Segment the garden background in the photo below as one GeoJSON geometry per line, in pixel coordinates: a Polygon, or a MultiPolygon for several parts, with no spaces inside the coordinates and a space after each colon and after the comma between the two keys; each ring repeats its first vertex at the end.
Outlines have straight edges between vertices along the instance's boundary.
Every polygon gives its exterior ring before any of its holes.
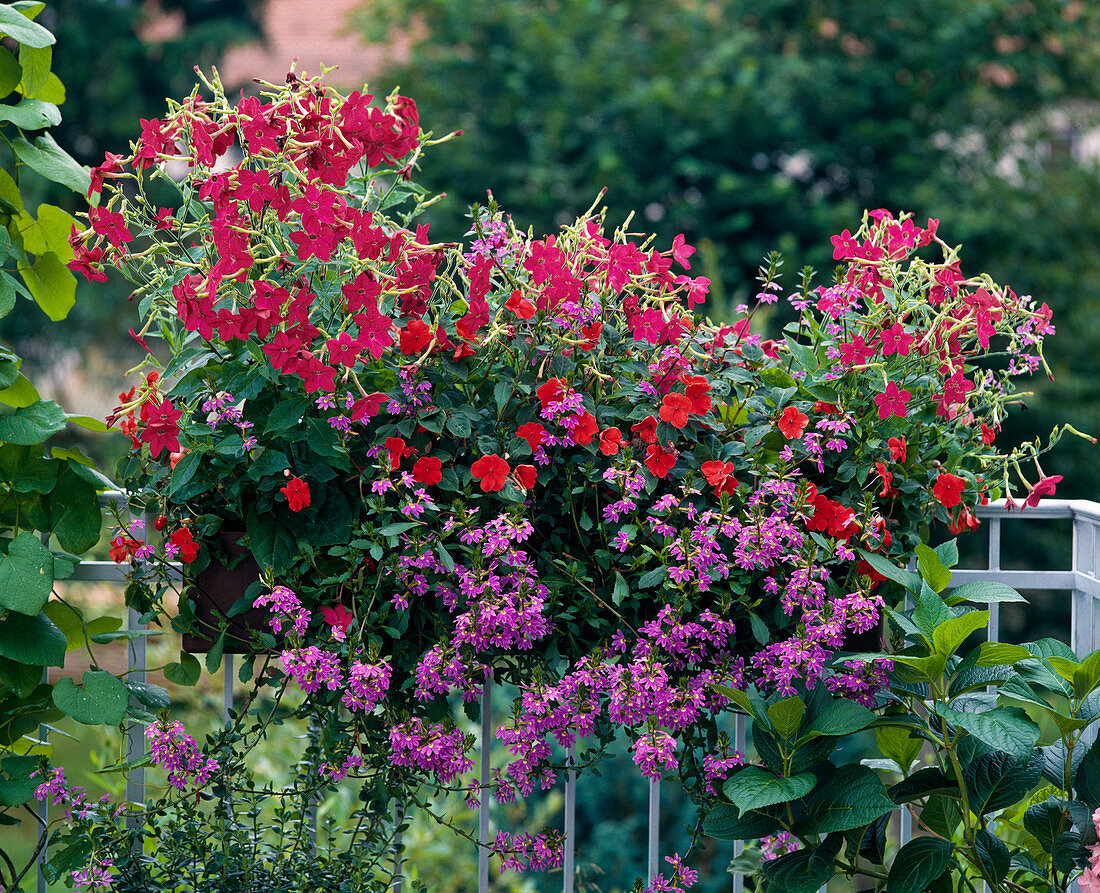
{"type": "MultiPolygon", "coordinates": [[[[138,135],[140,119],[161,115],[165,97],[189,93],[196,66],[220,65],[228,86],[247,89],[251,75],[278,80],[296,55],[298,69],[314,73],[321,62],[341,64],[331,81],[385,95],[398,83],[440,133],[461,128],[462,138],[423,161],[424,183],[448,195],[428,212],[436,238],[458,241],[468,229],[467,206],[491,191],[522,228],[548,231],[586,209],[603,187],[610,221],[634,218],[666,244],[679,233],[699,248],[697,269],[713,281],[711,312],[719,316],[752,297],[755,270],[770,249],[784,252],[788,282],[803,263],[829,269],[828,235],[857,224],[863,209],[882,207],[941,217],[946,241],[965,244],[964,262],[1051,306],[1061,337],[1051,339],[1047,358],[1056,378],[1037,382],[1037,407],[1005,425],[1009,443],[1046,431],[1063,418],[1093,433],[1100,428],[1100,139],[1100,6],[1076,0],[925,0],[921,3],[697,0],[660,4],[637,0],[380,0],[368,4],[331,0],[164,0],[158,3],[64,0],[49,4],[41,19],[57,36],[52,67],[68,89],[56,140],[84,164],[94,164],[138,135]]],[[[74,311],[61,325],[30,309],[0,319],[0,339],[25,357],[28,376],[69,410],[102,417],[113,407],[129,358],[140,354],[124,333],[137,317],[124,286],[92,289],[80,282],[74,311]]],[[[580,791],[578,815],[583,860],[607,873],[590,878],[608,891],[632,880],[644,843],[644,780],[626,763],[580,791]]],[[[410,858],[443,890],[459,890],[473,873],[474,853],[452,841],[412,834],[410,858]]],[[[1076,439],[1058,450],[1059,497],[1094,498],[1098,457],[1076,439]]],[[[109,471],[124,445],[90,432],[79,445],[109,471]]],[[[69,766],[99,732],[82,726],[83,743],[61,744],[58,761],[69,766]]],[[[42,182],[38,199],[76,211],[78,199],[42,182]]],[[[190,713],[217,719],[216,697],[190,692],[190,713]]],[[[729,889],[720,853],[698,890],[729,889]]],[[[1018,556],[1025,563],[1053,548],[1041,538],[1018,556]]],[[[1055,611],[1049,633],[1066,637],[1068,612],[1055,611]]],[[[762,331],[775,334],[786,320],[756,315],[762,331]]],[[[554,886],[544,878],[509,878],[516,887],[554,886]]],[[[91,765],[71,773],[95,791],[91,765]]],[[[671,846],[679,820],[673,812],[664,819],[671,846]]],[[[95,759],[110,760],[107,740],[94,743],[95,759]]]]}

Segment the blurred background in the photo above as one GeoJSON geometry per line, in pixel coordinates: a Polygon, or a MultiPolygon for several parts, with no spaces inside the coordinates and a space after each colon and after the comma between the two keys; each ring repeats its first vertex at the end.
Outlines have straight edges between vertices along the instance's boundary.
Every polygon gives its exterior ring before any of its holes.
{"type": "MultiPolygon", "coordinates": [[[[601,189],[611,226],[634,214],[632,227],[666,245],[680,232],[697,248],[692,272],[713,280],[711,313],[719,319],[753,296],[755,271],[768,251],[782,250],[789,284],[804,263],[831,279],[830,234],[858,226],[863,209],[886,208],[940,219],[944,241],[964,244],[963,271],[982,272],[1053,307],[1059,334],[1047,343],[1054,381],[1035,380],[1035,400],[1005,426],[1004,443],[1045,434],[1062,419],[1095,434],[1100,424],[1100,3],[1071,0],[333,0],[52,0],[40,18],[57,36],[52,66],[68,89],[56,140],[86,165],[123,150],[140,131],[139,119],[160,116],[166,96],[183,97],[195,83],[193,67],[217,67],[227,88],[249,92],[255,78],[279,83],[293,62],[300,73],[336,64],[330,82],[383,95],[398,85],[418,102],[423,126],[439,136],[460,128],[463,136],[427,153],[422,180],[448,197],[431,209],[432,235],[458,241],[468,229],[468,206],[492,193],[520,227],[546,233],[589,207],[601,189]]],[[[52,324],[30,304],[0,321],[0,337],[26,358],[25,373],[68,410],[102,417],[110,410],[137,349],[125,333],[136,318],[123,283],[91,288],[81,280],[75,310],[63,324],[52,324]]],[[[645,787],[628,764],[587,789],[579,803],[585,875],[603,891],[624,890],[641,864],[645,787]]],[[[1059,449],[1046,471],[1064,475],[1057,496],[1099,499],[1100,451],[1075,438],[1059,449]]],[[[424,865],[436,864],[432,890],[463,890],[453,846],[426,834],[411,837],[424,865]]],[[[698,890],[728,890],[727,852],[715,852],[698,890]]],[[[91,433],[82,445],[110,473],[121,446],[91,433]]],[[[1053,539],[1035,536],[1019,556],[1061,565],[1053,539]]],[[[672,809],[666,819],[668,848],[687,845],[681,829],[690,816],[672,809]]],[[[40,199],[78,211],[77,197],[43,188],[40,199]]],[[[516,885],[549,890],[561,880],[529,880],[516,885]]],[[[761,320],[773,336],[785,320],[778,315],[761,320]]],[[[1060,606],[1048,612],[1061,626],[1060,606]]]]}

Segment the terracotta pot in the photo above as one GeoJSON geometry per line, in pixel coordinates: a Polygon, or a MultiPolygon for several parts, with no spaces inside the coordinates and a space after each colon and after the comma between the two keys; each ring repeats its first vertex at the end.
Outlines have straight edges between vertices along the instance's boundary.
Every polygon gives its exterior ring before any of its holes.
{"type": "Polygon", "coordinates": [[[223,563],[218,555],[212,556],[210,564],[190,581],[183,594],[195,606],[195,620],[190,633],[184,633],[183,640],[184,651],[195,653],[206,653],[212,647],[216,633],[225,623],[227,631],[223,653],[241,654],[251,652],[252,630],[269,631],[267,610],[254,608],[227,619],[226,614],[244,594],[248,587],[260,578],[260,568],[247,548],[239,542],[246,534],[241,530],[221,530],[217,537],[221,554],[226,556],[232,568],[223,563]],[[203,634],[208,630],[212,639],[203,634]]]}

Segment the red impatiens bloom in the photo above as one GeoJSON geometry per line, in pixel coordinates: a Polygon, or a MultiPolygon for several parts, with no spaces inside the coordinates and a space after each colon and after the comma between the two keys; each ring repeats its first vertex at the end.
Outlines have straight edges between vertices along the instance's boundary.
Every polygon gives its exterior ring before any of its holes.
{"type": "Polygon", "coordinates": [[[198,543],[194,539],[192,534],[189,528],[180,528],[172,533],[169,538],[169,543],[178,550],[181,561],[186,564],[193,562],[197,557],[199,549],[198,543]]]}
{"type": "Polygon", "coordinates": [[[109,555],[112,561],[119,563],[130,559],[144,544],[139,541],[129,537],[125,537],[120,534],[116,536],[112,539],[109,551],[109,555]]]}
{"type": "Polygon", "coordinates": [[[1043,496],[1052,496],[1055,494],[1056,486],[1062,479],[1061,475],[1043,476],[1035,485],[1031,487],[1027,496],[1024,502],[1025,506],[1033,507],[1037,506],[1043,496]]]}
{"type": "Polygon", "coordinates": [[[536,311],[535,305],[531,302],[523,298],[520,290],[514,290],[505,305],[505,307],[521,319],[527,320],[532,318],[536,311]]]}
{"type": "Polygon", "coordinates": [[[715,487],[715,495],[719,497],[724,494],[734,495],[739,482],[734,476],[735,467],[733,462],[723,462],[716,459],[702,463],[701,470],[708,483],[715,487]]]}
{"type": "Polygon", "coordinates": [[[295,476],[289,479],[288,483],[279,490],[286,496],[289,507],[293,512],[298,512],[310,505],[311,497],[308,485],[300,478],[295,476]]]}
{"type": "Polygon", "coordinates": [[[795,406],[789,406],[784,411],[777,422],[777,426],[787,440],[800,438],[809,420],[808,416],[800,412],[795,406]]]}
{"type": "Polygon", "coordinates": [[[507,461],[495,453],[487,456],[483,456],[474,462],[471,468],[471,476],[480,482],[480,486],[483,492],[493,492],[501,490],[504,486],[508,475],[511,469],[507,461]]]}
{"type": "Polygon", "coordinates": [[[575,418],[576,422],[571,432],[571,436],[576,443],[583,446],[588,445],[599,430],[594,416],[588,412],[579,413],[575,418]]]}
{"type": "Polygon", "coordinates": [[[691,402],[691,414],[701,415],[710,411],[712,403],[709,393],[711,389],[711,385],[704,376],[691,376],[686,374],[680,377],[685,386],[685,395],[691,402]]]}
{"type": "Polygon", "coordinates": [[[180,446],[177,438],[180,432],[178,423],[183,413],[175,408],[169,399],[165,398],[159,405],[153,401],[147,401],[141,405],[141,420],[144,424],[144,429],[140,436],[140,440],[149,444],[152,456],[156,457],[167,446],[169,453],[179,451],[180,446]]]}
{"type": "Polygon", "coordinates": [[[620,448],[622,436],[621,431],[616,427],[612,426],[601,431],[599,436],[601,453],[608,456],[617,454],[620,448]]]}
{"type": "Polygon", "coordinates": [[[515,471],[516,477],[521,487],[525,490],[529,490],[533,488],[537,480],[537,470],[533,465],[527,464],[521,464],[516,467],[515,471]]]}
{"type": "Polygon", "coordinates": [[[642,441],[648,444],[654,444],[656,441],[656,434],[657,420],[652,416],[647,416],[645,419],[631,426],[631,431],[637,434],[642,441]]]}
{"type": "Polygon", "coordinates": [[[665,478],[676,462],[676,454],[665,451],[659,444],[653,443],[647,449],[645,465],[656,478],[665,478]]]}
{"type": "Polygon", "coordinates": [[[888,441],[888,446],[890,450],[892,460],[903,463],[907,460],[907,443],[905,438],[890,437],[888,441]]]}
{"type": "Polygon", "coordinates": [[[1000,430],[1000,426],[996,425],[991,428],[983,422],[980,427],[981,433],[981,439],[984,445],[992,445],[996,437],[1000,430]]]}
{"type": "Polygon", "coordinates": [[[546,430],[544,426],[537,422],[529,422],[520,426],[516,433],[519,438],[527,440],[532,452],[532,454],[544,440],[546,436],[546,430]]]}
{"type": "Polygon", "coordinates": [[[912,392],[899,388],[895,382],[889,381],[883,394],[876,394],[873,399],[878,407],[878,416],[881,421],[893,416],[898,416],[903,418],[907,416],[907,402],[913,397],[912,392]]]}
{"type": "Polygon", "coordinates": [[[551,378],[536,390],[536,394],[542,405],[542,409],[546,410],[550,404],[559,401],[565,393],[566,382],[562,379],[556,378],[551,378]]]}
{"type": "Polygon", "coordinates": [[[945,508],[952,508],[960,503],[962,494],[966,486],[966,481],[962,478],[947,472],[939,474],[931,492],[945,508]]]}
{"type": "Polygon", "coordinates": [[[682,394],[670,393],[664,396],[659,413],[661,419],[671,424],[678,429],[684,428],[688,421],[691,412],[692,402],[689,398],[682,394]]]}
{"type": "Polygon", "coordinates": [[[399,347],[403,355],[413,355],[421,353],[433,339],[432,329],[422,320],[412,319],[400,333],[399,347]]]}
{"type": "Polygon", "coordinates": [[[412,469],[412,476],[418,482],[426,486],[431,486],[439,483],[441,479],[441,461],[438,457],[427,456],[418,459],[412,469]]]}
{"type": "Polygon", "coordinates": [[[384,445],[390,457],[390,471],[396,471],[400,466],[401,460],[414,452],[413,448],[407,446],[403,438],[393,437],[387,437],[384,445]]]}

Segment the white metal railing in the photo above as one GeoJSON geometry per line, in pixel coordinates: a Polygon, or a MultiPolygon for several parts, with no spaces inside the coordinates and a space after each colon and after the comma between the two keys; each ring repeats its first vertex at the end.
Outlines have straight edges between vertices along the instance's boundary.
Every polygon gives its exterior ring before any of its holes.
{"type": "MultiPolygon", "coordinates": [[[[1001,582],[1018,589],[1069,591],[1071,595],[1071,619],[1070,646],[1080,655],[1100,647],[1100,579],[1097,575],[1097,547],[1100,525],[1100,503],[1083,500],[1044,500],[1039,506],[1009,513],[1002,501],[977,508],[977,516],[985,521],[989,536],[987,567],[983,569],[955,569],[952,575],[951,587],[978,580],[1001,582]],[[1074,527],[1070,569],[1016,570],[1002,568],[1002,521],[1011,518],[1026,521],[1042,519],[1071,519],[1074,527]]],[[[493,736],[491,685],[486,684],[482,693],[479,749],[481,790],[478,827],[478,892],[489,893],[491,746],[493,736]]],[[[564,813],[563,893],[574,892],[576,844],[575,820],[576,796],[575,748],[570,748],[565,778],[564,813]]],[[[646,876],[651,883],[659,868],[660,781],[652,781],[649,788],[646,876]]],[[[70,581],[126,581],[123,568],[110,561],[81,562],[70,581]]],[[[128,640],[128,670],[133,681],[145,682],[146,637],[138,636],[128,640]]],[[[126,761],[137,763],[146,756],[145,726],[134,720],[126,728],[126,761]]],[[[223,720],[227,722],[233,702],[233,654],[224,654],[223,720]]],[[[141,766],[130,770],[126,785],[127,802],[144,802],[145,771],[141,766]]],[[[899,808],[899,838],[902,846],[911,839],[912,823],[910,812],[899,808]]],[[[394,852],[395,891],[402,893],[403,859],[399,834],[394,852]]],[[[736,717],[734,748],[743,753],[746,749],[746,718],[736,717]]],[[[991,604],[987,635],[991,641],[999,637],[999,605],[991,604]]],[[[37,890],[45,893],[44,852],[39,855],[37,890]]],[[[103,493],[100,504],[125,503],[124,493],[103,493]]],[[[128,630],[141,629],[140,616],[133,608],[128,609],[128,630]]],[[[733,893],[743,893],[744,877],[735,873],[732,883],[733,893]]],[[[404,816],[402,804],[394,804],[395,825],[404,816]]],[[[38,810],[44,823],[47,819],[47,808],[43,801],[38,810]]],[[[742,853],[742,843],[735,843],[734,856],[742,853]]],[[[46,729],[42,728],[39,733],[45,741],[46,729]]]]}

